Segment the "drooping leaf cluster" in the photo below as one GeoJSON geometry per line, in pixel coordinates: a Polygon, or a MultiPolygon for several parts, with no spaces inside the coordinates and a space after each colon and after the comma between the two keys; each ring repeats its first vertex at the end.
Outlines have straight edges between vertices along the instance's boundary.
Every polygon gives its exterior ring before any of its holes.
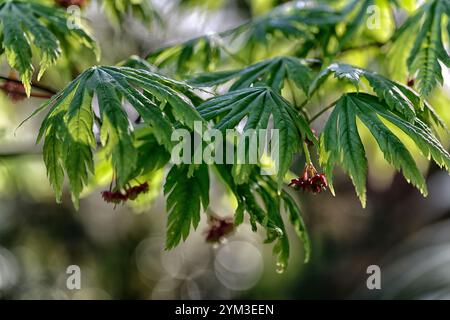
{"type": "MultiPolygon", "coordinates": [[[[49,179],[60,201],[62,195],[64,178],[68,180],[75,205],[95,169],[94,152],[101,147],[110,160],[117,189],[123,188],[146,172],[162,168],[168,163],[174,142],[170,140],[174,129],[183,128],[194,134],[194,120],[217,130],[238,129],[243,131],[274,128],[279,131],[278,171],[273,177],[260,174],[264,159],[259,158],[256,164],[173,165],[166,178],[164,193],[167,199],[168,223],[166,247],[171,248],[187,238],[191,229],[198,227],[202,211],[208,210],[211,175],[219,176],[236,200],[235,224],[239,225],[247,218],[255,231],[259,227],[265,228],[268,242],[272,242],[281,270],[288,266],[289,248],[285,221],[289,221],[304,244],[305,260],[309,258],[310,244],[299,206],[283,185],[295,159],[304,155],[306,162],[313,161],[315,153],[324,169],[333,194],[333,174],[336,166],[340,166],[350,177],[363,206],[366,202],[367,157],[360,132],[364,126],[374,138],[385,159],[423,194],[427,194],[426,183],[402,135],[408,136],[424,156],[448,171],[450,167],[450,156],[436,134],[436,130],[447,131],[446,126],[426,98],[442,79],[441,63],[448,66],[449,57],[445,47],[443,24],[449,16],[450,0],[431,0],[422,5],[393,33],[391,43],[401,40],[405,34],[416,34],[409,57],[405,62],[412,74],[416,74],[419,92],[376,72],[341,62],[339,56],[357,46],[363,47],[374,42],[379,47],[378,39],[370,37],[368,23],[370,8],[379,1],[366,0],[362,1],[341,1],[339,6],[319,4],[302,6],[292,1],[231,30],[201,37],[155,51],[144,60],[134,57],[116,66],[92,67],[81,74],[42,107],[50,109],[42,124],[38,139],[44,139],[44,157],[49,179]],[[337,100],[330,105],[331,112],[318,139],[311,129],[311,119],[306,109],[331,77],[351,83],[356,90],[343,90],[337,100]],[[279,46],[285,50],[268,51],[279,46]]],[[[42,65],[44,69],[59,56],[58,41],[49,41],[48,30],[58,40],[58,28],[48,27],[56,21],[63,21],[63,16],[33,4],[13,0],[0,2],[0,11],[23,9],[24,14],[33,14],[38,28],[24,22],[11,27],[11,22],[2,19],[3,45],[10,64],[21,72],[24,82],[29,82],[32,70],[30,44],[36,46],[47,58],[42,65]],[[32,37],[25,36],[25,29],[32,37]]],[[[398,1],[380,1],[391,10],[402,10],[398,1]]],[[[72,34],[93,44],[87,34],[72,34]]],[[[71,30],[63,36],[71,36],[71,30]]]]}

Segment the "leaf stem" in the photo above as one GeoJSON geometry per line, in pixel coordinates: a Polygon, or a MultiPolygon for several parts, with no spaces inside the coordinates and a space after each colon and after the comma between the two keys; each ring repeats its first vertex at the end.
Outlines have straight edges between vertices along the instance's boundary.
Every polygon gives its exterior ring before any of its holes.
{"type": "Polygon", "coordinates": [[[336,102],[337,101],[333,101],[333,102],[316,114],[317,115],[312,116],[310,120],[309,119],[309,123],[312,123],[314,121],[327,111],[335,106],[336,102]]]}
{"type": "Polygon", "coordinates": [[[307,113],[306,112],[303,107],[310,101],[307,99],[305,99],[302,103],[297,106],[296,106],[299,110],[299,111],[303,116],[308,123],[309,121],[309,117],[307,113]]]}
{"type": "Polygon", "coordinates": [[[306,163],[308,164],[312,163],[311,158],[309,151],[308,146],[306,142],[303,142],[303,151],[304,149],[306,163]]]}
{"type": "Polygon", "coordinates": [[[221,40],[219,40],[218,43],[219,47],[229,56],[237,62],[243,65],[247,65],[249,63],[243,59],[229,50],[226,45],[223,44],[221,40]]]}
{"type": "Polygon", "coordinates": [[[289,89],[291,93],[292,97],[295,107],[299,107],[299,105],[297,103],[296,94],[295,96],[294,86],[293,88],[292,83],[290,79],[287,79],[287,84],[288,82],[289,89]]]}

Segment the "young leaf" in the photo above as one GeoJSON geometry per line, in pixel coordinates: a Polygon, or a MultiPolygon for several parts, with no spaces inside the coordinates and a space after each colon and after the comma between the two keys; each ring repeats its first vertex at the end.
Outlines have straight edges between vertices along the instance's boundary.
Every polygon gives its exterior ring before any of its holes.
{"type": "Polygon", "coordinates": [[[168,249],[175,247],[181,240],[185,241],[189,234],[192,225],[196,229],[200,220],[200,209],[206,210],[209,203],[209,178],[208,167],[204,165],[199,166],[190,177],[188,177],[189,165],[182,165],[180,166],[173,166],[168,174],[164,187],[164,193],[167,197],[167,211],[169,211],[167,232],[166,247],[168,249]]]}
{"type": "Polygon", "coordinates": [[[450,68],[450,57],[445,48],[442,39],[442,33],[444,29],[442,27],[444,16],[450,17],[450,13],[448,0],[432,0],[425,3],[418,9],[417,13],[411,16],[397,32],[394,36],[394,39],[399,39],[404,34],[410,32],[415,32],[418,23],[420,23],[420,28],[407,61],[408,68],[411,74],[417,74],[417,84],[422,95],[426,96],[439,84],[443,84],[443,77],[440,62],[450,68]]]}
{"type": "Polygon", "coordinates": [[[244,63],[247,59],[242,57],[242,52],[249,48],[251,58],[256,45],[262,45],[266,46],[274,40],[287,38],[304,42],[301,56],[306,56],[307,52],[316,47],[318,43],[317,38],[321,36],[324,31],[328,31],[343,19],[349,13],[349,6],[340,11],[325,5],[314,3],[304,6],[297,6],[294,1],[275,8],[270,12],[232,29],[212,35],[204,36],[191,39],[181,44],[167,47],[151,53],[146,57],[151,62],[159,67],[172,66],[178,74],[184,74],[190,71],[213,71],[222,59],[221,53],[240,63],[244,63]],[[227,47],[237,48],[232,53],[227,47]]]}
{"type": "Polygon", "coordinates": [[[9,65],[18,71],[24,84],[27,95],[29,95],[31,90],[31,79],[33,74],[32,55],[32,45],[37,48],[40,53],[40,70],[38,78],[44,73],[46,69],[55,63],[61,53],[60,41],[64,41],[67,38],[74,38],[76,41],[97,52],[97,47],[92,37],[79,26],[72,28],[68,27],[68,17],[65,11],[56,8],[50,7],[29,1],[9,0],[2,0],[0,3],[0,37],[9,65]]]}

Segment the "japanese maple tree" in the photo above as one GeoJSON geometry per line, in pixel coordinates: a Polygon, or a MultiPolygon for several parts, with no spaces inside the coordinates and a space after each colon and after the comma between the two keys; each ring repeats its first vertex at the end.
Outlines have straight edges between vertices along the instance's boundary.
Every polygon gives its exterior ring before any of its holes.
{"type": "MultiPolygon", "coordinates": [[[[317,194],[329,191],[339,196],[333,185],[333,173],[338,166],[351,178],[363,207],[367,204],[366,185],[368,165],[362,130],[368,130],[387,161],[426,197],[427,191],[426,181],[411,153],[412,144],[428,159],[449,172],[450,166],[448,128],[428,99],[443,83],[445,69],[450,67],[450,57],[446,48],[449,38],[450,0],[411,1],[393,0],[295,1],[280,4],[268,12],[231,29],[194,38],[153,51],[145,56],[134,56],[115,65],[93,66],[76,75],[61,91],[38,94],[40,77],[63,56],[70,56],[71,49],[82,47],[101,57],[96,41],[89,32],[89,22],[70,27],[70,14],[65,8],[75,5],[85,7],[87,1],[43,1],[0,0],[0,29],[1,53],[20,79],[10,79],[1,88],[15,98],[35,96],[47,101],[31,115],[46,113],[36,140],[43,141],[43,160],[58,203],[62,198],[65,180],[75,206],[90,184],[98,166],[108,166],[112,172],[111,185],[102,192],[103,199],[116,205],[132,201],[149,191],[149,174],[164,167],[170,168],[162,188],[167,200],[167,248],[172,248],[187,238],[192,227],[197,228],[203,212],[208,212],[211,176],[218,177],[236,200],[237,206],[233,221],[223,220],[209,213],[210,230],[206,239],[212,243],[233,232],[234,228],[248,218],[254,231],[262,227],[267,233],[267,242],[273,242],[280,270],[286,269],[289,257],[289,242],[284,221],[289,221],[304,244],[306,261],[310,258],[310,243],[300,206],[294,199],[295,190],[317,194]],[[174,147],[171,135],[175,129],[182,128],[194,134],[194,122],[223,131],[241,126],[245,129],[279,129],[279,171],[273,175],[261,175],[262,158],[258,164],[171,164],[170,155],[174,147]],[[359,61],[349,61],[347,54],[356,51],[367,52],[370,67],[362,67],[359,61]],[[295,159],[301,159],[303,171],[294,175],[290,172],[295,159]],[[125,102],[139,115],[137,119],[130,118],[124,107],[125,102]],[[318,118],[326,120],[323,127],[312,127],[318,118]]],[[[102,0],[102,5],[114,23],[119,25],[125,15],[132,14],[145,23],[161,19],[148,1],[102,0]]]]}

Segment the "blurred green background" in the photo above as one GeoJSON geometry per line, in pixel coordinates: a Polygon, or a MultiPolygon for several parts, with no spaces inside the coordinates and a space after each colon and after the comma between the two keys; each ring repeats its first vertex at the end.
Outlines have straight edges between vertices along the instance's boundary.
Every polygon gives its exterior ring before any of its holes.
{"type": "MultiPolygon", "coordinates": [[[[57,205],[47,179],[40,146],[34,144],[41,117],[30,120],[15,133],[16,128],[43,100],[34,98],[13,103],[5,93],[0,92],[0,299],[219,299],[242,298],[258,299],[337,298],[371,298],[376,299],[399,298],[450,298],[450,177],[416,153],[415,157],[427,177],[430,195],[425,199],[387,164],[367,133],[365,141],[369,162],[368,206],[362,209],[349,179],[338,170],[335,187],[337,196],[326,193],[314,196],[293,192],[301,205],[312,240],[313,248],[311,261],[304,265],[302,246],[291,231],[292,253],[288,270],[281,274],[277,273],[271,245],[263,245],[264,235],[252,232],[249,225],[245,223],[225,242],[215,246],[205,242],[206,221],[179,247],[171,251],[164,251],[164,238],[166,215],[161,185],[166,171],[157,172],[150,178],[151,192],[130,207],[119,206],[115,209],[101,200],[100,192],[108,187],[108,175],[100,169],[76,212],[71,205],[70,197],[66,192],[62,205],[57,205]],[[382,272],[382,289],[370,291],[366,288],[367,266],[380,265],[382,272]],[[77,264],[81,269],[81,290],[67,290],[66,285],[66,267],[77,264]]],[[[282,2],[274,0],[171,1],[152,1],[163,23],[153,19],[149,26],[128,15],[119,25],[112,23],[96,1],[91,1],[85,9],[84,16],[102,47],[102,64],[114,64],[134,54],[144,56],[152,50],[210,32],[221,31],[236,26],[282,2]]],[[[73,76],[95,63],[93,55],[80,49],[72,52],[45,75],[42,82],[56,90],[62,89],[73,76]]],[[[385,73],[386,54],[370,51],[346,53],[340,60],[385,73]]],[[[212,210],[220,216],[233,216],[234,205],[219,182],[213,180],[210,192],[212,210]]],[[[445,69],[445,86],[431,95],[431,103],[450,126],[449,92],[450,78],[445,69]]],[[[313,109],[334,100],[340,89],[334,83],[313,109]]],[[[292,168],[294,172],[301,171],[305,160],[299,158],[292,168]]],[[[0,74],[6,76],[11,71],[3,59],[0,74]]],[[[326,118],[326,114],[314,124],[319,133],[326,118]]],[[[391,31],[385,30],[377,35],[382,38],[391,31]]],[[[448,136],[443,137],[447,149],[450,143],[448,136]]],[[[402,71],[392,73],[392,77],[400,77],[402,71]]]]}

